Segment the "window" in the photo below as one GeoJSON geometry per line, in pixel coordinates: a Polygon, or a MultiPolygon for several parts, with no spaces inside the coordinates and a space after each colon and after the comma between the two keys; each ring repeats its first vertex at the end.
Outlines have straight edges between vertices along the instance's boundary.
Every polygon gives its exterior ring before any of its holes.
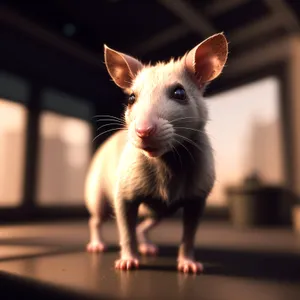
{"type": "Polygon", "coordinates": [[[209,205],[226,205],[224,190],[228,185],[236,185],[241,183],[245,176],[255,172],[268,184],[283,184],[284,180],[283,175],[283,161],[280,114],[279,107],[279,84],[276,78],[271,77],[214,96],[207,99],[210,113],[210,122],[208,123],[207,130],[211,138],[211,142],[215,152],[217,179],[214,189],[208,201],[209,205]]]}
{"type": "Polygon", "coordinates": [[[22,200],[23,192],[23,175],[25,164],[25,135],[27,111],[23,105],[9,101],[4,99],[0,99],[0,207],[11,207],[20,205],[22,200]]]}
{"type": "Polygon", "coordinates": [[[88,122],[76,118],[64,116],[50,112],[44,112],[41,117],[40,136],[41,134],[38,179],[38,185],[37,200],[39,205],[69,205],[84,204],[84,185],[86,173],[90,161],[91,153],[91,144],[92,132],[88,122]]]}
{"type": "Polygon", "coordinates": [[[50,205],[84,205],[84,187],[86,172],[90,161],[92,150],[92,128],[90,122],[93,112],[93,108],[88,100],[78,98],[54,89],[46,88],[41,95],[42,107],[44,111],[41,115],[40,132],[40,144],[37,197],[37,203],[40,205],[52,206],[50,205]]]}

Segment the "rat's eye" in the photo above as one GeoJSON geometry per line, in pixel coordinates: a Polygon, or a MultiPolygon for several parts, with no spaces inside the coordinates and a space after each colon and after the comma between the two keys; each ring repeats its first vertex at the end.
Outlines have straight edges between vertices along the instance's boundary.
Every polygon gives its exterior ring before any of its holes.
{"type": "Polygon", "coordinates": [[[136,100],[135,95],[133,92],[128,98],[128,103],[129,105],[133,105],[135,101],[136,100]]]}
{"type": "Polygon", "coordinates": [[[175,87],[175,88],[172,93],[172,98],[179,100],[186,100],[186,93],[184,88],[180,86],[179,86],[175,87]]]}

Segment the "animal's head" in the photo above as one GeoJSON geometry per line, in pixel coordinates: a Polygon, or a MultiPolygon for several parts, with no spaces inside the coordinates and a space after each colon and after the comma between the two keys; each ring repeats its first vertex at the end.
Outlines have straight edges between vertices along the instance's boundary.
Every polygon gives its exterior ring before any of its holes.
{"type": "Polygon", "coordinates": [[[203,129],[207,121],[207,109],[202,94],[206,85],[220,75],[227,59],[228,51],[228,44],[224,35],[220,33],[212,36],[196,46],[184,56],[177,60],[172,60],[167,63],[158,63],[153,66],[143,64],[135,58],[104,46],[106,67],[114,82],[128,94],[128,103],[125,113],[125,119],[128,129],[129,139],[136,147],[141,149],[147,156],[154,157],[162,155],[178,145],[183,143],[199,130],[203,129]]]}

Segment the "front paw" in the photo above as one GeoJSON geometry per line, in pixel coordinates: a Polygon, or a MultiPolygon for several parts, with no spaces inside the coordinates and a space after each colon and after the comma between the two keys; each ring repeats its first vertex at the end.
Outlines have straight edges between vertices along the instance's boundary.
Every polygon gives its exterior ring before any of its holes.
{"type": "Polygon", "coordinates": [[[178,269],[180,272],[187,273],[194,273],[194,274],[203,272],[204,268],[203,264],[192,259],[184,258],[179,258],[178,261],[178,269]]]}
{"type": "Polygon", "coordinates": [[[116,261],[115,264],[115,268],[121,270],[131,270],[139,267],[139,260],[137,258],[133,257],[125,257],[127,258],[122,258],[116,261]]]}
{"type": "Polygon", "coordinates": [[[94,242],[94,241],[88,244],[86,248],[88,252],[92,253],[96,253],[103,252],[106,250],[106,245],[103,243],[98,241],[94,242]]]}

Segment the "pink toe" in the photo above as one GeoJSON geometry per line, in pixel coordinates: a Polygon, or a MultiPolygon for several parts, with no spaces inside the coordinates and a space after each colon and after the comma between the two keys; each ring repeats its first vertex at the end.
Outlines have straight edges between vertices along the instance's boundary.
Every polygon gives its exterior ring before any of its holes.
{"type": "Polygon", "coordinates": [[[157,255],[158,251],[158,249],[155,245],[149,244],[141,244],[139,247],[139,252],[144,255],[157,255]]]}
{"type": "Polygon", "coordinates": [[[193,265],[192,268],[193,272],[196,273],[197,273],[198,269],[196,265],[193,265]]]}
{"type": "Polygon", "coordinates": [[[186,259],[184,259],[178,262],[178,270],[184,273],[194,273],[203,272],[203,268],[204,269],[202,264],[198,262],[195,262],[191,260],[186,259]]]}
{"type": "Polygon", "coordinates": [[[199,270],[197,271],[203,272],[204,271],[204,267],[203,264],[199,263],[198,264],[197,269],[199,270]]]}
{"type": "Polygon", "coordinates": [[[120,259],[115,262],[115,267],[116,269],[125,270],[130,270],[136,267],[137,268],[139,264],[138,260],[136,259],[120,259]]]}
{"type": "Polygon", "coordinates": [[[87,250],[88,252],[92,252],[92,253],[94,252],[98,253],[96,252],[103,252],[105,249],[105,245],[101,243],[89,243],[87,246],[87,250]]]}
{"type": "Polygon", "coordinates": [[[131,261],[127,261],[126,268],[127,270],[131,269],[132,266],[132,262],[131,261]]]}
{"type": "Polygon", "coordinates": [[[135,267],[137,267],[138,269],[139,265],[139,261],[137,260],[135,260],[134,263],[135,263],[135,267]]]}

